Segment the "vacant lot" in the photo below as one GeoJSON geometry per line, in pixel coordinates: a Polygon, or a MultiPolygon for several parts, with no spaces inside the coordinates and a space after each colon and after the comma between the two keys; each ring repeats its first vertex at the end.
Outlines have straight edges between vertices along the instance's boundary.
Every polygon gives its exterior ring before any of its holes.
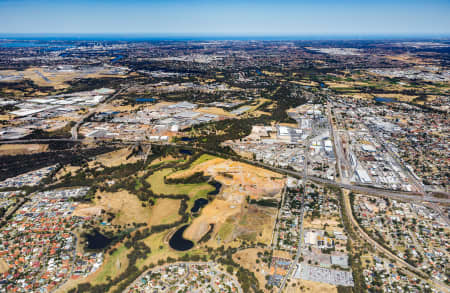
{"type": "Polygon", "coordinates": [[[151,207],[147,206],[144,207],[136,195],[132,194],[125,190],[121,190],[114,193],[102,192],[98,191],[96,194],[93,205],[81,205],[73,212],[77,215],[88,215],[85,213],[91,212],[94,216],[100,210],[104,210],[105,212],[114,214],[115,216],[112,222],[113,225],[131,225],[134,223],[146,223],[151,226],[151,216],[152,214],[151,207]]]}
{"type": "Polygon", "coordinates": [[[198,112],[210,114],[223,116],[231,118],[235,118],[237,116],[221,108],[211,107],[204,107],[206,108],[201,108],[197,110],[198,112]]]}
{"type": "Polygon", "coordinates": [[[7,155],[16,155],[27,154],[38,153],[42,152],[47,151],[48,147],[48,145],[44,144],[4,144],[0,145],[0,156],[7,155]]]}
{"type": "Polygon", "coordinates": [[[285,290],[286,293],[308,292],[309,293],[324,293],[322,292],[331,293],[337,293],[337,287],[332,285],[318,282],[304,280],[300,280],[292,279],[292,280],[288,285],[285,290]]]}
{"type": "Polygon", "coordinates": [[[165,224],[169,224],[175,222],[180,219],[181,216],[177,213],[179,209],[181,200],[173,199],[162,198],[157,200],[155,204],[152,208],[151,220],[150,220],[153,226],[158,225],[165,224]]]}
{"type": "MultiPolygon", "coordinates": [[[[263,249],[255,248],[250,248],[252,249],[247,249],[239,251],[233,255],[233,260],[238,263],[243,267],[249,270],[254,273],[259,282],[259,288],[265,288],[266,281],[265,278],[269,270],[268,266],[262,262],[258,256],[258,252],[263,253],[264,251],[263,249]],[[257,259],[261,263],[257,264],[257,259]]],[[[269,292],[265,289],[264,290],[265,292],[269,292]]]]}
{"type": "Polygon", "coordinates": [[[123,148],[118,150],[100,155],[96,157],[97,158],[89,163],[90,167],[96,163],[97,162],[98,162],[107,167],[111,167],[116,166],[123,164],[133,163],[137,162],[140,158],[137,156],[131,156],[127,161],[127,157],[131,154],[131,150],[128,148],[123,148]]]}
{"type": "Polygon", "coordinates": [[[1,257],[0,260],[0,273],[4,273],[8,271],[9,269],[8,265],[1,257]]]}

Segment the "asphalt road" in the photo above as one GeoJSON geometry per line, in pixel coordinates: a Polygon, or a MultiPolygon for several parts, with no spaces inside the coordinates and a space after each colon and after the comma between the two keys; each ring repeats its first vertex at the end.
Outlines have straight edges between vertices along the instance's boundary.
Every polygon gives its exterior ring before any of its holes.
{"type": "MultiPolygon", "coordinates": [[[[299,235],[296,254],[294,260],[291,264],[287,273],[283,279],[279,289],[279,293],[282,293],[288,278],[292,276],[294,268],[295,268],[301,255],[302,246],[303,242],[303,230],[304,208],[304,203],[306,195],[306,182],[308,181],[304,179],[308,177],[307,173],[308,167],[309,153],[310,141],[309,137],[306,141],[305,156],[303,174],[304,181],[303,179],[302,183],[303,187],[303,191],[301,205],[301,210],[299,220],[299,235]]],[[[314,130],[312,136],[315,134],[314,130]]]]}
{"type": "MultiPolygon", "coordinates": [[[[407,192],[402,192],[391,190],[358,185],[348,184],[312,176],[305,176],[304,173],[276,167],[256,161],[245,159],[237,156],[233,156],[197,147],[193,147],[189,145],[180,144],[162,143],[164,144],[145,141],[131,141],[123,142],[119,141],[103,140],[96,139],[98,140],[91,142],[100,142],[113,144],[132,145],[139,143],[145,145],[149,144],[154,145],[169,145],[201,151],[215,155],[232,159],[239,160],[246,163],[261,167],[280,173],[292,176],[298,178],[303,178],[311,181],[338,187],[350,190],[356,192],[378,196],[382,196],[402,200],[420,202],[445,203],[450,203],[450,193],[444,192],[440,192],[448,197],[446,198],[438,198],[427,195],[425,196],[417,195],[417,193],[407,192]]],[[[0,141],[0,144],[29,143],[41,142],[64,141],[74,141],[81,142],[86,141],[81,139],[29,139],[27,140],[20,140],[0,141]]]]}

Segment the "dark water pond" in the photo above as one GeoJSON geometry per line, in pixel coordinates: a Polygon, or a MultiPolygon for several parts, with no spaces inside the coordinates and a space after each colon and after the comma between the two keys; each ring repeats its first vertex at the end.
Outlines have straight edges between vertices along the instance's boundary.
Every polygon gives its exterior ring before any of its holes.
{"type": "Polygon", "coordinates": [[[157,101],[153,98],[138,98],[137,97],[136,102],[154,102],[157,101]]]}
{"type": "Polygon", "coordinates": [[[122,55],[119,55],[117,56],[110,61],[113,63],[114,63],[124,58],[123,57],[122,55]]]}
{"type": "Polygon", "coordinates": [[[88,234],[87,233],[86,238],[88,242],[87,248],[95,250],[106,248],[111,242],[113,240],[105,236],[99,232],[95,230],[92,234],[88,234]]]}
{"type": "Polygon", "coordinates": [[[212,181],[208,183],[212,185],[215,187],[215,190],[212,191],[207,194],[209,195],[217,195],[219,193],[222,186],[223,185],[219,182],[215,181],[212,181]]]}
{"type": "Polygon", "coordinates": [[[195,244],[191,241],[183,238],[183,234],[186,229],[189,225],[184,225],[176,231],[169,241],[169,243],[170,247],[178,251],[185,251],[191,249],[194,245],[195,244]]]}
{"type": "Polygon", "coordinates": [[[179,152],[182,154],[191,155],[194,153],[190,150],[182,149],[181,148],[179,152]]]}
{"type": "Polygon", "coordinates": [[[208,200],[204,198],[200,198],[196,200],[195,199],[194,205],[191,209],[191,212],[195,213],[199,211],[199,209],[203,208],[208,202],[208,200]]]}
{"type": "Polygon", "coordinates": [[[375,98],[373,99],[377,102],[399,102],[396,99],[392,98],[381,98],[377,97],[379,98],[375,98]]]}

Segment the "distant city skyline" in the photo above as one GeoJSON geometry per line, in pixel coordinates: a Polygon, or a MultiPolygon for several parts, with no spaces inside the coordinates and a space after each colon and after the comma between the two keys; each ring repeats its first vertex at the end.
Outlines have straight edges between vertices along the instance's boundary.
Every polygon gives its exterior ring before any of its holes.
{"type": "Polygon", "coordinates": [[[0,34],[138,34],[161,35],[198,35],[253,36],[344,35],[450,35],[450,1],[433,0],[427,1],[406,0],[392,1],[356,1],[352,0],[334,1],[291,1],[287,0],[273,1],[232,0],[228,1],[183,1],[179,0],[151,1],[134,0],[130,1],[58,1],[0,0],[0,34]]]}

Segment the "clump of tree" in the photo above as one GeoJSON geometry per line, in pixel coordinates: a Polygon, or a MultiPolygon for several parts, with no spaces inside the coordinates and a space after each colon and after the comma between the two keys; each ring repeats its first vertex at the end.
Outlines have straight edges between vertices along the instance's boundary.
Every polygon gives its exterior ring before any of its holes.
{"type": "Polygon", "coordinates": [[[187,177],[177,178],[170,178],[164,177],[164,182],[167,184],[194,184],[207,182],[210,178],[209,176],[205,176],[203,171],[199,171],[201,172],[196,172],[191,175],[187,177]]]}

